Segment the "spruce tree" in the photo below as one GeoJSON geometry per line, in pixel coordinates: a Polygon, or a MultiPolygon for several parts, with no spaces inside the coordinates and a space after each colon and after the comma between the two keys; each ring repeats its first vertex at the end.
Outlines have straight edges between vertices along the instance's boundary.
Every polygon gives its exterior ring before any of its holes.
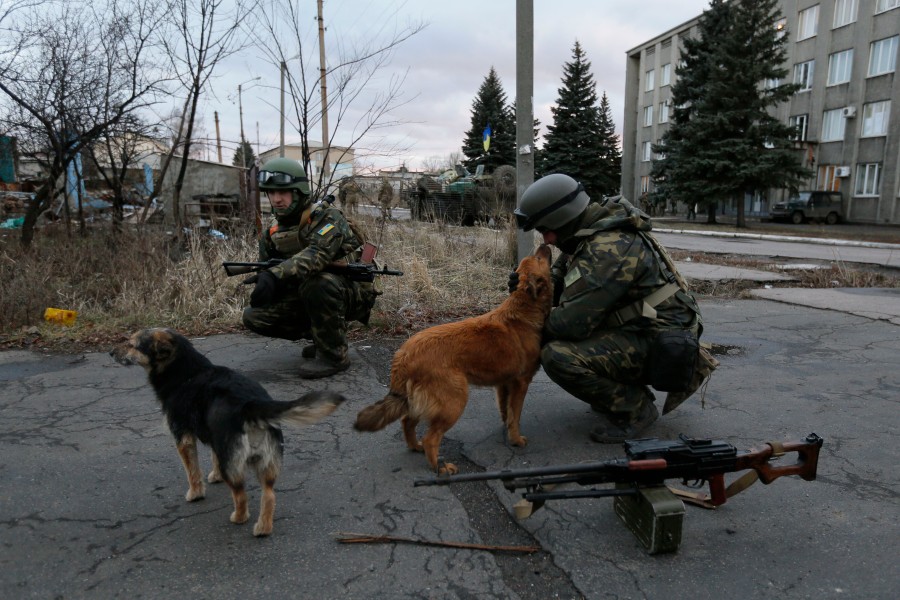
{"type": "Polygon", "coordinates": [[[232,163],[233,166],[241,166],[247,168],[251,167],[254,164],[256,157],[251,145],[245,138],[240,145],[235,150],[232,163]]]}
{"type": "Polygon", "coordinates": [[[548,126],[541,154],[541,176],[556,173],[566,173],[581,182],[592,199],[599,200],[605,195],[615,194],[619,188],[621,158],[609,106],[604,94],[604,103],[597,105],[598,99],[591,69],[591,63],[587,60],[578,40],[573,49],[573,60],[564,64],[564,74],[555,107],[551,107],[554,123],[548,126]]]}
{"type": "Polygon", "coordinates": [[[698,22],[698,38],[685,40],[682,66],[676,69],[676,83],[672,86],[673,122],[654,149],[661,157],[654,162],[652,174],[657,187],[654,197],[705,205],[708,211],[708,222],[714,222],[717,202],[731,197],[737,200],[737,226],[745,227],[743,194],[775,188],[797,188],[811,173],[801,165],[799,154],[791,147],[794,129],[772,117],[768,111],[791,96],[799,87],[793,84],[769,86],[764,82],[783,79],[788,72],[785,66],[788,33],[774,28],[781,16],[776,0],[713,0],[698,22]]]}
{"type": "Polygon", "coordinates": [[[486,174],[503,165],[515,165],[515,119],[508,106],[508,101],[496,70],[492,67],[480,87],[471,108],[471,127],[465,134],[462,150],[465,157],[464,164],[473,173],[479,164],[484,164],[486,174]],[[489,125],[491,130],[491,139],[488,152],[484,150],[484,131],[489,125]]]}

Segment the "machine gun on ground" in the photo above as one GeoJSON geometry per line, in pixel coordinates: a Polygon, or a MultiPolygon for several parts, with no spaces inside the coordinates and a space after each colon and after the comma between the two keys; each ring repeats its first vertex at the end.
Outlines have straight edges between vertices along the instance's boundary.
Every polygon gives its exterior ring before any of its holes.
{"type": "Polygon", "coordinates": [[[768,442],[763,449],[740,452],[727,442],[681,436],[677,442],[651,438],[625,441],[626,458],[568,465],[439,476],[415,480],[414,486],[444,485],[475,481],[499,480],[508,491],[525,490],[515,508],[518,518],[527,518],[548,500],[615,496],[614,507],[618,515],[651,553],[674,551],[680,542],[683,504],[664,483],[666,479],[680,479],[685,484],[699,487],[708,481],[711,493],[707,505],[714,507],[725,503],[727,499],[752,484],[757,478],[767,485],[781,476],[796,475],[807,481],[815,480],[819,452],[824,439],[813,433],[800,442],[768,442]],[[616,487],[603,489],[559,490],[553,489],[564,483],[576,483],[583,486],[611,483],[616,487]],[[797,461],[791,464],[778,465],[770,462],[788,453],[796,453],[797,461]],[[751,470],[726,488],[723,474],[751,470]]]}

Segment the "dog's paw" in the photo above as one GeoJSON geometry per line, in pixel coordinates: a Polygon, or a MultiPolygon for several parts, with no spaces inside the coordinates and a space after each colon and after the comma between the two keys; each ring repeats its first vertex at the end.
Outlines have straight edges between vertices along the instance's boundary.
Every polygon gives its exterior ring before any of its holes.
{"type": "Polygon", "coordinates": [[[220,483],[224,480],[221,474],[218,470],[214,469],[208,474],[207,481],[210,483],[220,483]]]}
{"type": "Polygon", "coordinates": [[[202,487],[197,488],[193,488],[189,489],[185,496],[186,501],[191,502],[199,500],[205,498],[205,488],[201,486],[202,487]]]}
{"type": "Polygon", "coordinates": [[[452,475],[458,473],[458,469],[456,465],[452,463],[446,462],[438,469],[438,475],[452,475]]]}
{"type": "Polygon", "coordinates": [[[230,522],[237,524],[241,524],[246,523],[249,519],[250,515],[248,510],[240,514],[236,511],[233,511],[230,516],[230,522]]]}
{"type": "Polygon", "coordinates": [[[256,537],[263,537],[267,536],[271,534],[273,529],[273,524],[270,520],[266,523],[261,522],[263,521],[258,521],[255,525],[253,531],[253,535],[256,537]]]}
{"type": "Polygon", "coordinates": [[[523,447],[527,445],[527,438],[524,436],[519,435],[517,439],[516,438],[512,438],[510,443],[514,446],[523,447]]]}

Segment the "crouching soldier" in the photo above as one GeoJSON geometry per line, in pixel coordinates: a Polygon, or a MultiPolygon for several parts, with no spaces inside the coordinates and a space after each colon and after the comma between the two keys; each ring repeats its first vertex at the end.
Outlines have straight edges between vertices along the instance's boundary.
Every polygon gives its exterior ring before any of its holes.
{"type": "Polygon", "coordinates": [[[345,370],[349,367],[347,336],[348,323],[355,320],[367,324],[377,294],[372,283],[351,281],[344,275],[323,271],[333,261],[355,262],[359,259],[363,243],[340,211],[327,203],[312,205],[307,177],[302,166],[292,159],[277,158],[264,163],[259,174],[259,189],[266,193],[273,209],[273,218],[260,240],[260,260],[277,258],[285,261],[249,278],[246,282],[256,284],[250,296],[250,306],[243,309],[242,322],[248,329],[265,336],[291,340],[307,339],[314,343],[303,348],[302,355],[307,360],[299,367],[298,376],[308,379],[326,377],[345,370]]]}

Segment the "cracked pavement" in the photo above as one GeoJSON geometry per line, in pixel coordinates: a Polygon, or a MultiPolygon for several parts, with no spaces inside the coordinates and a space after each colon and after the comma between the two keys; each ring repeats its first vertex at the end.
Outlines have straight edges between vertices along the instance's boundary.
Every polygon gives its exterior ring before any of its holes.
{"type": "MultiPolygon", "coordinates": [[[[676,554],[649,556],[615,516],[611,499],[553,501],[520,524],[509,515],[518,496],[493,483],[413,488],[412,480],[427,474],[424,456],[406,451],[398,423],[371,435],[351,429],[357,410],[384,396],[390,356],[398,341],[357,343],[351,351],[352,369],[326,381],[302,381],[291,374],[300,359],[300,345],[253,336],[223,335],[194,341],[215,363],[237,368],[261,382],[277,399],[292,399],[313,388],[345,393],[349,401],[324,421],[306,428],[285,427],[285,464],[278,482],[274,534],[268,539],[253,539],[251,528],[259,507],[259,487],[250,485],[251,524],[236,526],[228,522],[232,501],[225,485],[209,485],[205,500],[187,504],[185,475],[142,368],[117,365],[104,353],[54,357],[19,351],[0,353],[0,533],[0,585],[8,598],[158,598],[187,593],[195,597],[428,598],[894,598],[900,585],[895,559],[900,550],[896,429],[898,422],[900,328],[858,315],[758,300],[703,301],[705,340],[725,349],[702,402],[699,393],[654,425],[646,434],[671,439],[682,433],[725,440],[743,450],[771,441],[797,440],[814,431],[825,439],[815,483],[787,476],[767,486],[757,484],[714,511],[686,507],[681,546],[676,554]],[[392,535],[456,542],[539,545],[543,551],[530,557],[469,550],[401,544],[339,544],[337,532],[392,535]]],[[[528,390],[521,427],[530,442],[525,449],[506,447],[491,391],[473,388],[468,409],[442,444],[442,454],[459,462],[462,471],[552,465],[621,457],[621,448],[590,442],[593,413],[539,373],[528,390]]],[[[200,461],[208,471],[210,454],[203,448],[200,461]]]]}

